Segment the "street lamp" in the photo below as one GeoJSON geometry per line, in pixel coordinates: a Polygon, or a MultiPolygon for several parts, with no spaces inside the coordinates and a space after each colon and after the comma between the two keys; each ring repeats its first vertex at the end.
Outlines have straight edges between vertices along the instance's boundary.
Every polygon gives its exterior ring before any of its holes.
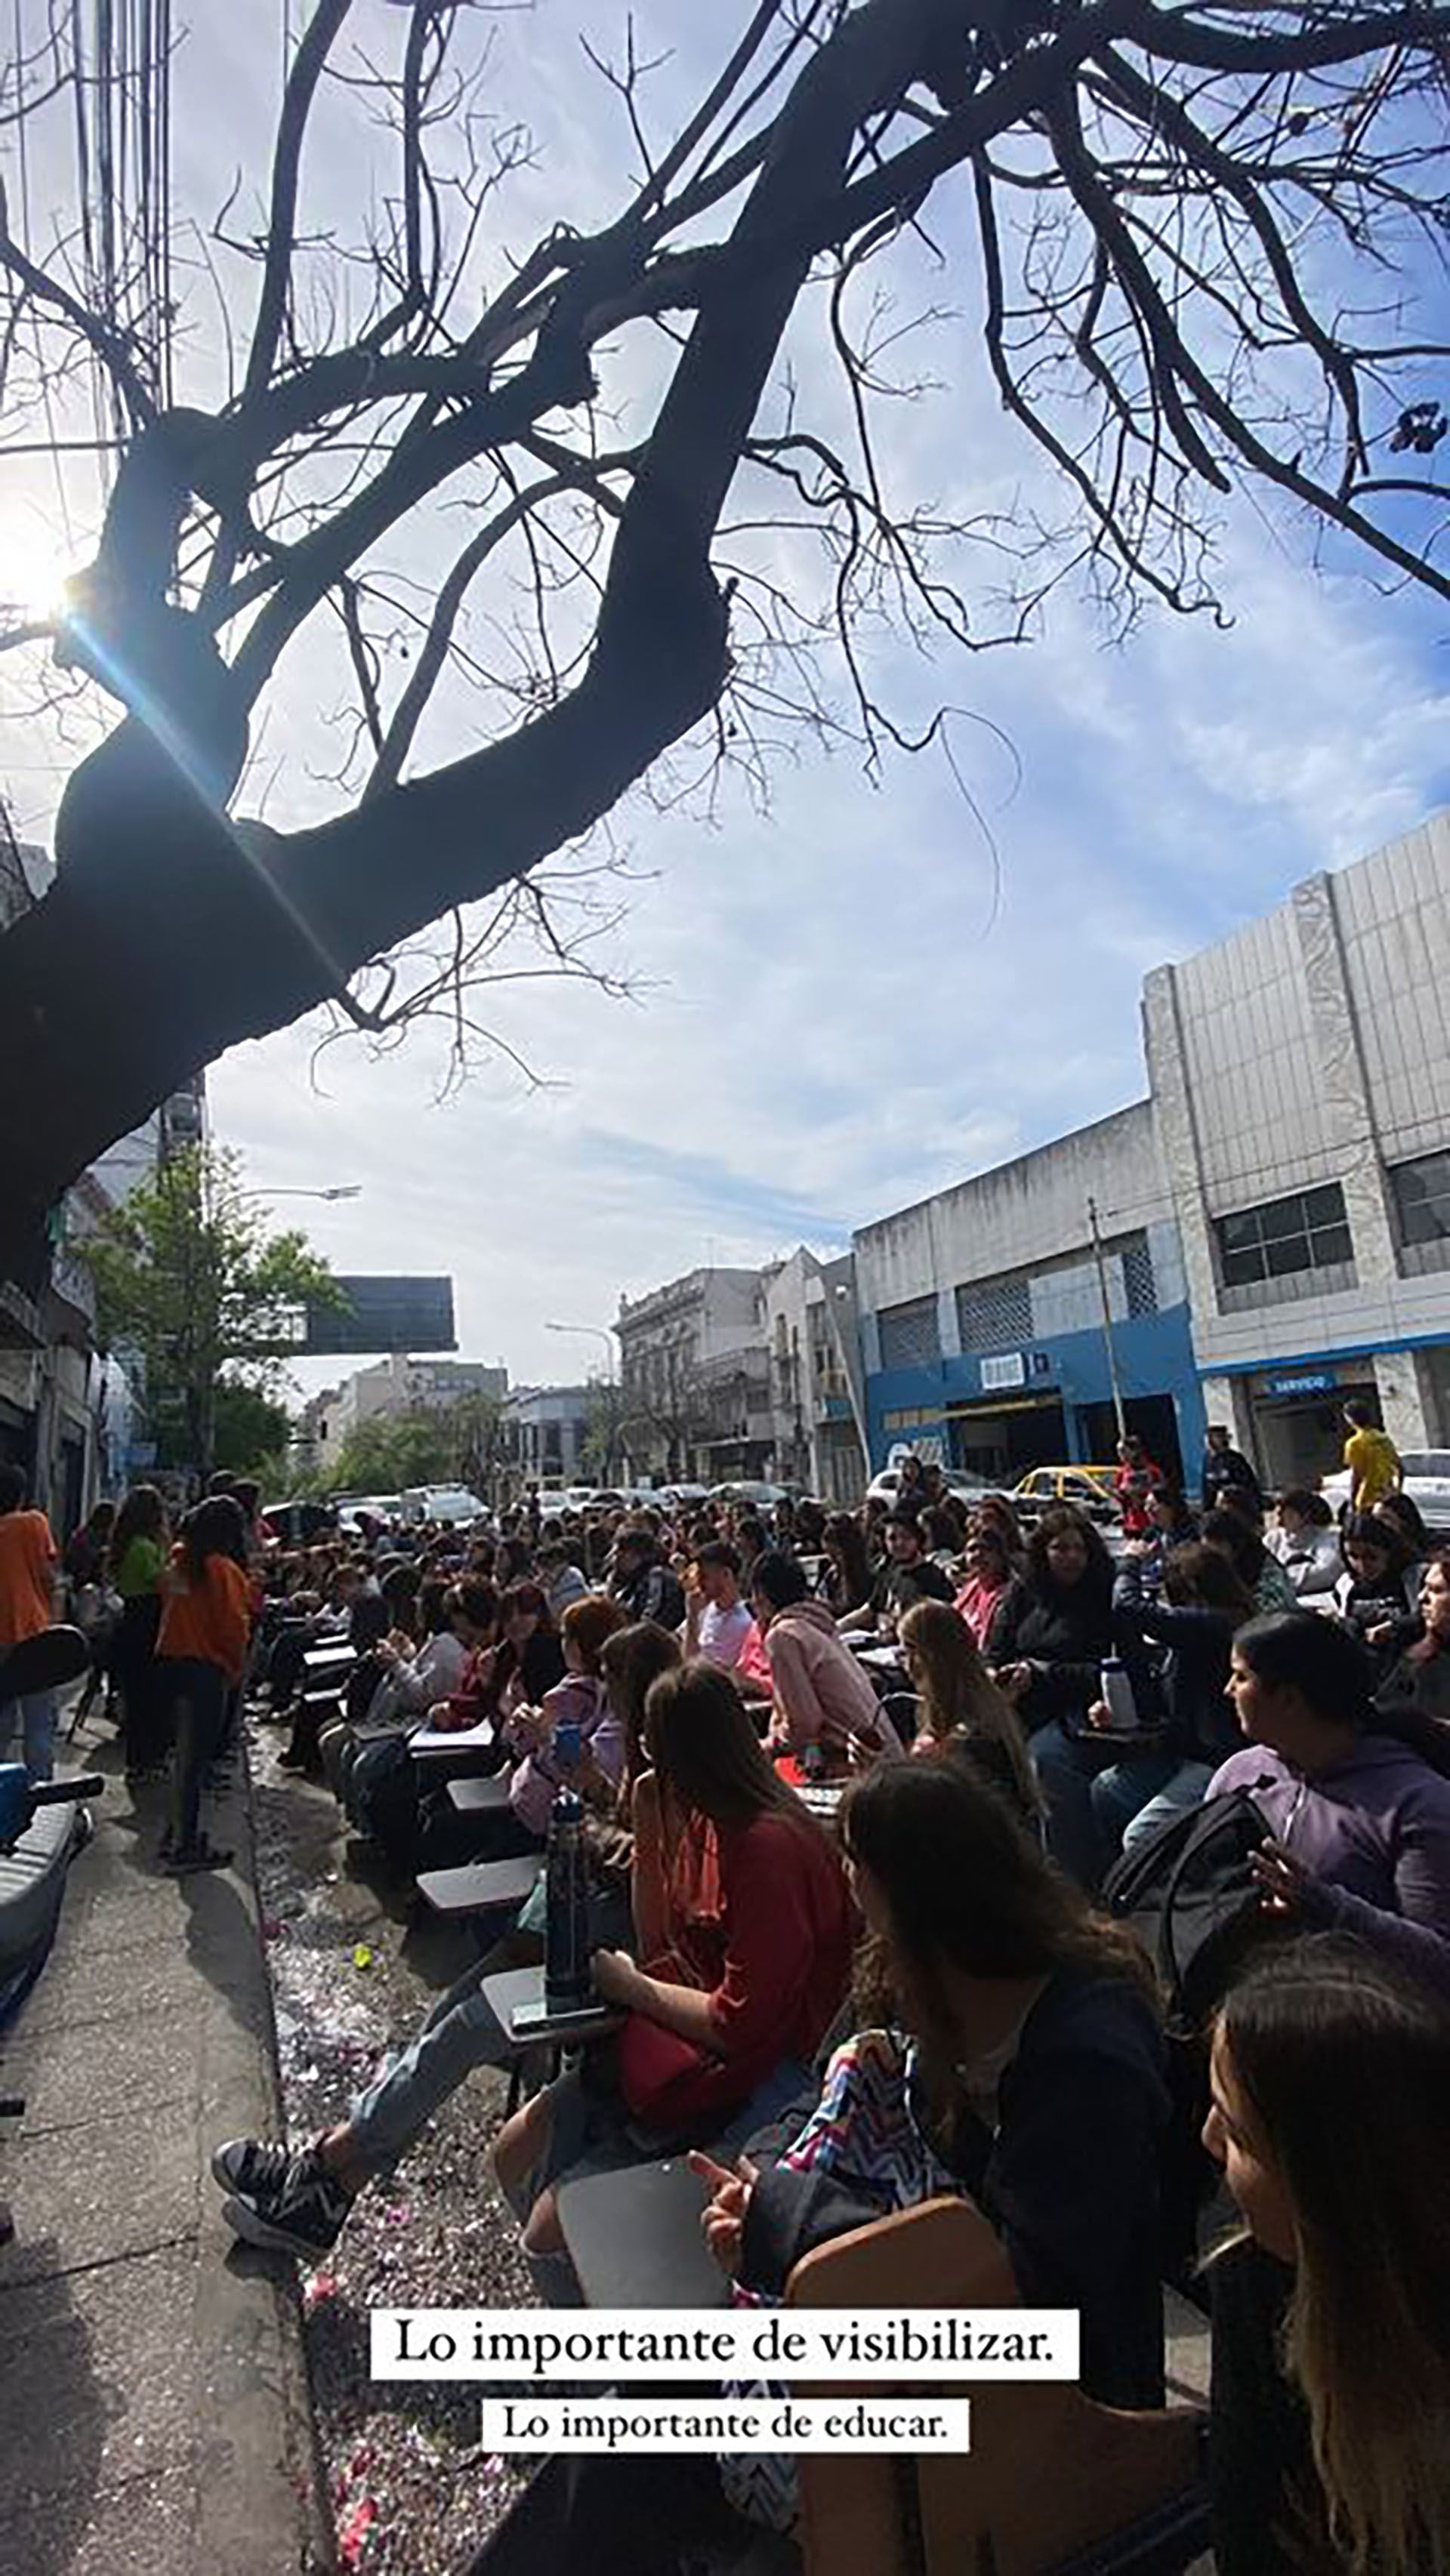
{"type": "Polygon", "coordinates": [[[272,1200],[282,1197],[298,1197],[333,1202],[355,1199],[362,1194],[362,1185],[334,1185],[318,1188],[282,1187],[278,1188],[246,1187],[237,1194],[243,1197],[255,1197],[272,1200]]]}

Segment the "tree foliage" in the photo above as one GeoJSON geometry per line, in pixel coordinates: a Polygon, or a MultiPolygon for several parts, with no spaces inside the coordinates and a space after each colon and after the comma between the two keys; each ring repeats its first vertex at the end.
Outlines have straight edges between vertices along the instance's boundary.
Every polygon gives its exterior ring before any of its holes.
{"type": "MultiPolygon", "coordinates": [[[[878,638],[914,639],[927,655],[1030,640],[1057,583],[1074,579],[1119,632],[1145,608],[1220,615],[1214,546],[1230,496],[1244,491],[1375,576],[1446,597],[1444,140],[1450,0],[858,0],[741,0],[707,13],[719,61],[689,113],[654,131],[654,72],[629,33],[597,69],[621,136],[616,203],[602,223],[569,221],[574,173],[557,172],[557,218],[520,252],[511,216],[531,163],[526,127],[487,91],[490,13],[417,3],[396,13],[395,56],[349,47],[351,0],[315,0],[290,68],[258,239],[218,212],[210,237],[229,270],[231,381],[168,391],[188,352],[128,277],[88,299],[79,213],[54,250],[0,229],[7,409],[43,428],[79,361],[99,376],[127,439],[97,555],[58,630],[18,618],[9,640],[44,647],[127,711],[68,781],[57,822],[58,886],[0,941],[0,1090],[35,1104],[0,1150],[0,1213],[34,1210],[198,1064],[321,1005],[386,1046],[421,1012],[445,1011],[460,1064],[476,1034],[478,979],[586,967],[601,905],[597,828],[641,779],[660,800],[710,799],[731,768],[758,791],[803,737],[857,745],[869,762],[943,735],[882,700],[878,638]],[[955,500],[905,488],[880,426],[902,395],[924,397],[889,281],[922,248],[939,259],[959,347],[1019,434],[1027,498],[978,506],[968,457],[955,500]],[[308,693],[336,635],[353,707],[330,820],[280,832],[226,814],[259,720],[283,687],[308,693]],[[309,230],[303,145],[340,96],[392,132],[397,184],[354,242],[309,230]],[[461,502],[468,542],[440,557],[461,502]],[[540,954],[499,948],[527,925],[540,954]]],[[[78,110],[86,91],[49,18],[11,76],[21,122],[78,110]]]]}
{"type": "Polygon", "coordinates": [[[347,1437],[330,1481],[334,1491],[362,1493],[396,1493],[414,1485],[454,1483],[470,1487],[481,1483],[489,1461],[497,1407],[484,1397],[466,1397],[447,1407],[417,1407],[401,1414],[377,1414],[359,1423],[347,1437]]]}
{"type": "Polygon", "coordinates": [[[81,1249],[96,1276],[101,1344],[136,1352],[141,1363],[146,1411],[165,1463],[209,1473],[217,1463],[218,1424],[226,1418],[225,1399],[241,1388],[273,1400],[285,1384],[287,1358],[297,1345],[296,1314],[305,1303],[338,1306],[343,1300],[327,1264],[295,1229],[275,1234],[242,1185],[239,1156],[202,1145],[176,1153],[114,1210],[81,1249]]]}
{"type": "Polygon", "coordinates": [[[226,1379],[217,1388],[214,1409],[213,1461],[216,1468],[242,1475],[256,1475],[272,1490],[284,1473],[292,1420],[286,1404],[237,1379],[226,1379]]]}

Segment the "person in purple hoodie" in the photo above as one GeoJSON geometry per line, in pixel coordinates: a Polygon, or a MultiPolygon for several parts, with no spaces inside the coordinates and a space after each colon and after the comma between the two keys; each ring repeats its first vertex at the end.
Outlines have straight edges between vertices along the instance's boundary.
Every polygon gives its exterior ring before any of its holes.
{"type": "Polygon", "coordinates": [[[1234,1638],[1228,1692],[1248,1747],[1223,1762],[1206,1789],[1209,1799],[1236,1789],[1249,1790],[1274,1836],[1253,1862],[1268,1909],[1292,1915],[1305,1929],[1349,1932],[1450,1992],[1450,1781],[1424,1757],[1437,1731],[1414,1710],[1377,1708],[1371,1697],[1372,1672],[1360,1642],[1342,1622],[1298,1609],[1253,1619],[1234,1638]]]}

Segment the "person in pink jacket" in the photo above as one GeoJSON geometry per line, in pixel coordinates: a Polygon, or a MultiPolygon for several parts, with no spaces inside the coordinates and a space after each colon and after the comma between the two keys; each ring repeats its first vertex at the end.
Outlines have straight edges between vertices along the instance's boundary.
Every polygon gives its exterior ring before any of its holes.
{"type": "Polygon", "coordinates": [[[800,1752],[816,1744],[839,1761],[859,1748],[871,1754],[900,1748],[866,1671],[841,1640],[829,1606],[809,1596],[805,1575],[795,1560],[777,1552],[758,1557],[751,1574],[751,1600],[771,1671],[774,1709],[768,1740],[771,1750],[800,1752]]]}

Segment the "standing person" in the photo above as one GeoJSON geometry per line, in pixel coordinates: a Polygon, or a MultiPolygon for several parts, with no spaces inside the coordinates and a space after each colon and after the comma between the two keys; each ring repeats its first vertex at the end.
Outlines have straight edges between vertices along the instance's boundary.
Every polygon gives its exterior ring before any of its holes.
{"type": "Polygon", "coordinates": [[[1345,1405],[1343,1419],[1348,1435],[1343,1452],[1343,1465],[1350,1478],[1349,1510],[1352,1515],[1368,1514],[1384,1496],[1399,1489],[1404,1478],[1399,1454],[1388,1434],[1374,1424],[1369,1406],[1357,1401],[1345,1405]]]}
{"type": "Polygon", "coordinates": [[[244,1519],[233,1495],[212,1495],[187,1516],[174,1557],[157,1640],[157,1653],[172,1702],[176,1745],[172,1821],[161,1852],[165,1866],[173,1876],[228,1867],[232,1854],[213,1845],[199,1824],[204,1776],[223,1738],[229,1691],[240,1684],[246,1665],[251,1623],[244,1519]]]}
{"type": "MultiPolygon", "coordinates": [[[[21,1467],[0,1462],[0,1656],[54,1625],[57,1577],[56,1548],[45,1512],[25,1508],[26,1478],[21,1467]]],[[[55,1691],[43,1690],[7,1700],[0,1696],[0,1762],[14,1758],[14,1740],[19,1734],[24,1762],[35,1780],[46,1783],[52,1778],[56,1709],[55,1691]]],[[[3,1666],[0,1662],[0,1692],[3,1688],[3,1666]]]]}
{"type": "Polygon", "coordinates": [[[738,1551],[729,1541],[708,1540],[697,1547],[685,1575],[686,1610],[684,1648],[687,1659],[698,1654],[729,1669],[738,1665],[754,1624],[752,1611],[742,1597],[740,1586],[741,1563],[738,1551]]]}
{"type": "Polygon", "coordinates": [[[104,1499],[96,1504],[85,1522],[75,1531],[65,1547],[63,1562],[68,1595],[68,1617],[85,1635],[90,1652],[90,1669],[76,1711],[76,1725],[85,1720],[104,1686],[106,1695],[105,1716],[112,1716],[114,1703],[114,1675],[112,1663],[113,1615],[106,1587],[108,1549],[116,1515],[116,1503],[104,1499]]]}
{"type": "Polygon", "coordinates": [[[1152,1484],[1163,1481],[1161,1471],[1151,1459],[1140,1436],[1128,1434],[1118,1444],[1119,1466],[1113,1483],[1124,1537],[1143,1537],[1148,1529],[1147,1497],[1152,1484]]]}
{"type": "Polygon", "coordinates": [[[1252,1497],[1256,1511],[1262,1511],[1262,1491],[1258,1477],[1247,1458],[1231,1444],[1229,1431],[1223,1425],[1209,1425],[1206,1431],[1200,1479],[1202,1506],[1205,1511],[1217,1508],[1229,1490],[1243,1491],[1252,1497]]]}
{"type": "Polygon", "coordinates": [[[1218,2576],[1305,2576],[1308,2570],[1380,2576],[1430,2576],[1450,2565],[1450,2231],[1445,2212],[1444,2147],[1450,2132],[1450,2018],[1442,2004],[1389,1974],[1355,1945],[1333,1938],[1304,1941],[1263,1959],[1229,1994],[1219,2014],[1212,2049],[1212,2102],[1203,2142],[1222,2168],[1246,2231],[1210,2267],[1213,2309],[1210,2463],[1218,2576]]]}
{"type": "Polygon", "coordinates": [[[112,1666],[122,1700],[122,1739],[127,1779],[131,1786],[158,1776],[164,1764],[166,1715],[155,1662],[169,1541],[163,1496],[155,1486],[143,1483],[130,1489],[117,1517],[110,1550],[110,1580],[123,1605],[112,1653],[112,1666]]]}

